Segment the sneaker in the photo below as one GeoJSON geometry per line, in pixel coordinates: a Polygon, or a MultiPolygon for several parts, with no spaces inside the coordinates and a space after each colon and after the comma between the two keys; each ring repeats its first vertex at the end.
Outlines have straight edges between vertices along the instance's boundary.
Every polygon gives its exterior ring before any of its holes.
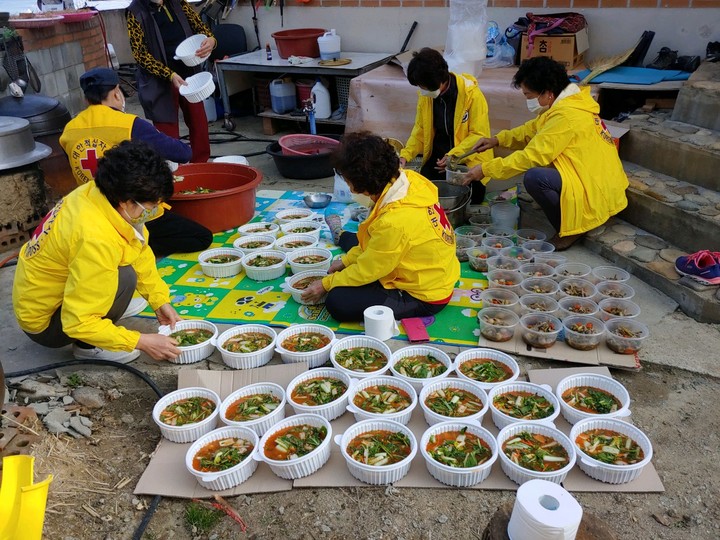
{"type": "Polygon", "coordinates": [[[138,314],[144,310],[148,305],[148,303],[146,299],[140,296],[134,296],[131,300],[128,306],[120,319],[134,316],[138,314]]]}
{"type": "Polygon", "coordinates": [[[714,254],[707,250],[702,250],[693,254],[679,257],[676,261],[675,266],[677,272],[683,276],[687,276],[697,281],[705,284],[714,285],[720,284],[720,264],[714,254]]]}
{"type": "Polygon", "coordinates": [[[117,352],[109,351],[98,347],[90,348],[91,349],[82,348],[74,344],[72,349],[74,358],[80,360],[105,360],[125,364],[130,362],[139,356],[141,351],[136,349],[130,352],[121,351],[117,352]]]}

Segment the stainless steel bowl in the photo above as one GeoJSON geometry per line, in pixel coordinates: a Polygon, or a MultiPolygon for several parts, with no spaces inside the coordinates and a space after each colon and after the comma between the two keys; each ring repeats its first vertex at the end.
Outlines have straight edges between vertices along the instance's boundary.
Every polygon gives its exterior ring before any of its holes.
{"type": "Polygon", "coordinates": [[[328,194],[322,193],[314,193],[304,196],[304,202],[309,208],[314,209],[324,208],[331,202],[332,196],[328,194]]]}

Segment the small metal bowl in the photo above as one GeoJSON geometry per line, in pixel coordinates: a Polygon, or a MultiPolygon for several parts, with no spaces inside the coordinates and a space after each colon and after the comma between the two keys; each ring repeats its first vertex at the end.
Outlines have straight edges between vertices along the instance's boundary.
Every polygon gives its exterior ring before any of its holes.
{"type": "Polygon", "coordinates": [[[312,209],[324,208],[331,202],[332,196],[328,194],[322,193],[313,193],[315,194],[310,194],[304,197],[304,201],[307,206],[312,209]]]}

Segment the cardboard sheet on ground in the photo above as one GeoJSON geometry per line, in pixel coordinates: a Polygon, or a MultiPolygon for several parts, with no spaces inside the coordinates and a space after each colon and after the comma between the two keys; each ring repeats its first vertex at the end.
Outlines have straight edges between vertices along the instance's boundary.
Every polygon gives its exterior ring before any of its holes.
{"type": "MultiPolygon", "coordinates": [[[[134,494],[157,495],[185,498],[210,498],[214,492],[202,488],[185,468],[185,454],[191,444],[177,444],[162,439],[135,490],[134,494]]],[[[312,475],[293,481],[277,478],[265,463],[261,463],[251,478],[236,488],[218,493],[230,496],[244,494],[286,491],[294,488],[320,488],[368,486],[350,474],[340,448],[333,440],[331,444],[331,457],[321,469],[312,475]]],[[[267,366],[251,370],[227,371],[214,371],[187,369],[179,371],[178,388],[197,386],[207,387],[219,393],[223,399],[238,387],[257,382],[274,382],[284,387],[297,375],[307,369],[305,364],[284,364],[267,366]]],[[[576,466],[562,485],[570,491],[611,492],[660,492],[665,491],[654,467],[650,463],[639,478],[631,483],[618,485],[607,484],[591,479],[576,466]]],[[[423,456],[418,452],[407,475],[395,484],[396,487],[415,488],[448,488],[428,474],[423,456]]],[[[530,382],[555,386],[563,377],[574,373],[589,372],[611,375],[605,367],[576,368],[528,371],[530,382]]],[[[518,486],[504,474],[498,460],[493,466],[490,476],[482,483],[469,489],[502,490],[515,490],[518,486]]],[[[413,413],[409,426],[419,441],[428,426],[419,405],[413,413]]],[[[351,413],[347,412],[331,423],[333,438],[345,432],[356,421],[351,413]]],[[[494,425],[488,411],[482,424],[495,436],[499,431],[494,425]]],[[[571,426],[560,417],[555,423],[564,433],[569,433],[571,426]]],[[[288,405],[287,416],[294,414],[288,405]]]]}
{"type": "MultiPolygon", "coordinates": [[[[207,498],[212,496],[215,492],[203,488],[187,470],[185,464],[185,456],[192,443],[180,444],[171,442],[163,438],[158,445],[151,460],[135,488],[134,494],[155,495],[184,498],[207,498]]],[[[180,370],[178,377],[178,388],[197,387],[205,387],[216,391],[223,400],[234,390],[253,383],[270,381],[286,387],[293,378],[307,369],[305,362],[296,364],[267,366],[251,370],[219,371],[188,369],[180,370]]],[[[266,463],[261,462],[252,476],[244,483],[232,489],[218,492],[222,496],[232,496],[242,494],[287,491],[292,488],[292,481],[281,479],[272,472],[266,463]]],[[[285,413],[290,416],[293,412],[289,405],[285,413]]]]}
{"type": "MultiPolygon", "coordinates": [[[[643,469],[640,476],[632,482],[621,484],[611,484],[600,482],[589,477],[576,465],[569,473],[562,485],[569,491],[574,492],[664,492],[665,490],[661,480],[652,462],[643,469]]],[[[597,367],[563,368],[528,371],[528,378],[530,382],[538,384],[546,384],[552,387],[553,391],[559,382],[565,377],[579,373],[594,373],[602,375],[612,376],[606,367],[599,366],[597,367]]],[[[569,435],[572,426],[560,415],[555,421],[556,427],[565,434],[569,435]]],[[[631,421],[629,416],[624,421],[631,421]]],[[[648,434],[653,444],[652,435],[648,434]]]]}
{"type": "Polygon", "coordinates": [[[506,342],[493,342],[486,339],[481,335],[478,340],[478,346],[494,348],[515,355],[520,355],[550,360],[564,361],[584,365],[606,365],[611,367],[635,370],[640,368],[640,363],[637,354],[629,355],[613,353],[603,342],[595,349],[588,351],[580,351],[567,345],[564,340],[564,333],[561,331],[557,342],[551,347],[547,349],[541,349],[529,346],[522,339],[520,329],[518,326],[512,339],[506,342]]]}

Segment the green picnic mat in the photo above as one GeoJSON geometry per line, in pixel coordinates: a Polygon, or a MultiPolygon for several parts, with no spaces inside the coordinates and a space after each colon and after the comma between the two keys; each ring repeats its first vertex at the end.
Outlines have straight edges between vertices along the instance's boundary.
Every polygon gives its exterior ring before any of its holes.
{"type": "MultiPolygon", "coordinates": [[[[160,275],[170,287],[172,304],[182,317],[188,319],[203,319],[217,323],[237,324],[256,323],[279,327],[287,327],[297,323],[310,322],[326,325],[338,333],[353,334],[363,333],[363,324],[341,323],[331,318],[323,305],[303,306],[293,300],[284,281],[286,276],[270,281],[258,282],[248,278],[243,271],[233,278],[210,278],[203,273],[197,261],[198,253],[190,254],[176,254],[159,260],[157,264],[160,275]]],[[[472,270],[466,262],[461,264],[461,277],[457,284],[450,304],[436,316],[423,319],[433,343],[473,346],[478,344],[477,312],[482,306],[480,294],[487,285],[486,275],[472,270]]],[[[272,221],[278,211],[296,207],[306,208],[302,199],[308,193],[301,191],[259,190],[256,199],[256,214],[252,221],[272,221]]],[[[324,225],[324,211],[343,214],[346,230],[357,231],[357,224],[349,218],[354,204],[331,203],[330,207],[318,211],[314,220],[324,225]]],[[[212,247],[230,247],[239,236],[237,229],[215,234],[212,247]]],[[[332,243],[329,229],[324,227],[319,245],[339,254],[341,250],[332,243]]],[[[154,317],[152,310],[148,308],[140,316],[154,317]]],[[[400,339],[408,339],[400,324],[400,339]]]]}

